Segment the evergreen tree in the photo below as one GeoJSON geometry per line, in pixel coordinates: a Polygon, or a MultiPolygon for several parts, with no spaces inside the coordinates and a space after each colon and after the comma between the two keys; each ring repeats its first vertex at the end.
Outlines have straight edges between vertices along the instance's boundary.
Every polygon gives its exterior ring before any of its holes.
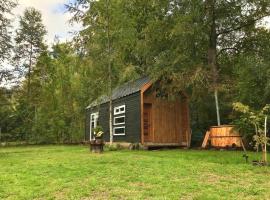
{"type": "Polygon", "coordinates": [[[16,65],[24,71],[26,70],[27,78],[28,82],[27,87],[27,95],[29,98],[30,94],[31,74],[33,70],[33,67],[36,63],[38,57],[45,47],[44,42],[44,37],[46,33],[45,27],[42,22],[42,16],[40,12],[34,8],[27,8],[24,12],[19,21],[19,27],[16,33],[15,41],[16,43],[15,54],[15,58],[16,65]]]}
{"type": "Polygon", "coordinates": [[[18,3],[14,0],[0,0],[0,83],[1,83],[3,79],[8,77],[9,76],[10,76],[9,70],[5,69],[3,65],[5,61],[10,58],[10,55],[12,47],[11,32],[10,27],[11,29],[11,22],[10,15],[12,15],[12,10],[17,4],[18,3]]]}

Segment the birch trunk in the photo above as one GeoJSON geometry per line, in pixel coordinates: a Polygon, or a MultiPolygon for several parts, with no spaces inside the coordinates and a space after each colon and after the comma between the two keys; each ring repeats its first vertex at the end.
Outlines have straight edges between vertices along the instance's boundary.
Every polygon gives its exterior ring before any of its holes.
{"type": "MultiPolygon", "coordinates": [[[[257,123],[254,123],[256,136],[258,136],[258,128],[256,124],[257,123]]],[[[256,151],[258,154],[259,150],[259,145],[256,145],[256,151]]]]}
{"type": "Polygon", "coordinates": [[[31,81],[31,74],[32,62],[33,50],[33,46],[31,43],[31,48],[29,58],[28,74],[28,78],[27,91],[27,97],[29,101],[30,94],[31,96],[30,92],[32,91],[30,89],[31,85],[30,87],[31,81]]]}
{"type": "Polygon", "coordinates": [[[264,129],[265,127],[264,133],[265,141],[263,151],[263,162],[267,163],[267,139],[266,141],[267,135],[267,115],[265,118],[264,129]]]}
{"type": "Polygon", "coordinates": [[[107,36],[107,42],[108,60],[108,68],[109,78],[108,82],[109,100],[109,123],[110,141],[110,145],[112,145],[113,141],[113,134],[112,115],[112,69],[111,52],[111,47],[110,30],[110,23],[109,10],[109,6],[110,0],[106,0],[106,4],[107,18],[107,24],[106,28],[107,36]]]}
{"type": "Polygon", "coordinates": [[[220,119],[219,104],[218,93],[217,87],[214,92],[215,94],[214,93],[215,97],[215,102],[216,108],[217,122],[218,126],[222,125],[221,124],[220,119]]]}
{"type": "Polygon", "coordinates": [[[213,91],[214,89],[215,104],[217,119],[217,125],[220,126],[221,124],[219,108],[218,88],[218,78],[217,59],[217,33],[216,26],[215,7],[215,0],[208,0],[207,3],[208,11],[209,29],[210,27],[209,37],[208,56],[208,64],[210,67],[212,71],[213,91]]]}

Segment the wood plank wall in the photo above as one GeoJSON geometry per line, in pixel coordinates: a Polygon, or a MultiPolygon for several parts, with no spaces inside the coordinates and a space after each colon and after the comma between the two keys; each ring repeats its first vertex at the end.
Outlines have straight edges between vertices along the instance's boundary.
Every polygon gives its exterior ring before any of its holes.
{"type": "MultiPolygon", "coordinates": [[[[125,131],[126,131],[125,135],[115,135],[113,138],[114,142],[124,142],[137,143],[141,142],[141,123],[140,125],[141,119],[140,99],[141,95],[140,92],[138,92],[133,94],[114,100],[113,101],[113,108],[116,106],[124,105],[126,106],[126,110],[125,114],[120,114],[119,116],[125,115],[125,124],[123,125],[118,125],[121,126],[125,126],[125,131]]],[[[109,143],[109,103],[104,103],[99,106],[88,109],[86,114],[86,129],[85,138],[87,142],[89,140],[90,124],[90,114],[95,112],[99,112],[99,120],[98,118],[99,125],[101,125],[104,131],[104,140],[109,143]]],[[[119,126],[113,125],[113,127],[117,127],[119,126]]],[[[115,117],[114,114],[113,117],[115,117]]]]}
{"type": "Polygon", "coordinates": [[[189,106],[188,99],[186,98],[182,98],[181,103],[181,112],[182,128],[182,135],[181,133],[182,138],[181,142],[186,142],[188,147],[189,146],[190,146],[191,135],[190,131],[190,127],[189,110],[189,106]]]}
{"type": "Polygon", "coordinates": [[[188,104],[187,100],[181,100],[178,98],[173,101],[160,98],[156,98],[155,92],[149,89],[144,93],[143,99],[143,103],[152,103],[152,114],[153,118],[152,125],[152,141],[150,142],[157,143],[175,143],[184,144],[184,145],[188,144],[188,139],[187,130],[189,132],[189,121],[188,104]]]}

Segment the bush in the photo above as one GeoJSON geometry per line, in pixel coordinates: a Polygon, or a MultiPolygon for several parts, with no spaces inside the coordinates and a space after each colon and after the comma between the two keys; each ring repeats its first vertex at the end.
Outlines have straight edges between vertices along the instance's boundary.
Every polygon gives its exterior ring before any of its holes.
{"type": "Polygon", "coordinates": [[[105,150],[111,151],[115,151],[123,149],[120,144],[116,143],[118,144],[111,144],[113,145],[107,144],[105,146],[105,150]]]}

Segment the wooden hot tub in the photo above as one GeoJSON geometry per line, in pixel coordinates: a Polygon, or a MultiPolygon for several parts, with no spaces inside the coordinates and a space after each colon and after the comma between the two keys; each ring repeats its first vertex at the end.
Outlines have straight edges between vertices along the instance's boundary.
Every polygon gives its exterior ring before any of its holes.
{"type": "Polygon", "coordinates": [[[239,133],[235,130],[234,130],[232,125],[223,125],[219,126],[214,126],[210,127],[210,130],[206,133],[204,141],[202,146],[203,148],[206,147],[208,140],[209,140],[212,147],[222,148],[231,147],[242,147],[242,139],[239,133]]]}

